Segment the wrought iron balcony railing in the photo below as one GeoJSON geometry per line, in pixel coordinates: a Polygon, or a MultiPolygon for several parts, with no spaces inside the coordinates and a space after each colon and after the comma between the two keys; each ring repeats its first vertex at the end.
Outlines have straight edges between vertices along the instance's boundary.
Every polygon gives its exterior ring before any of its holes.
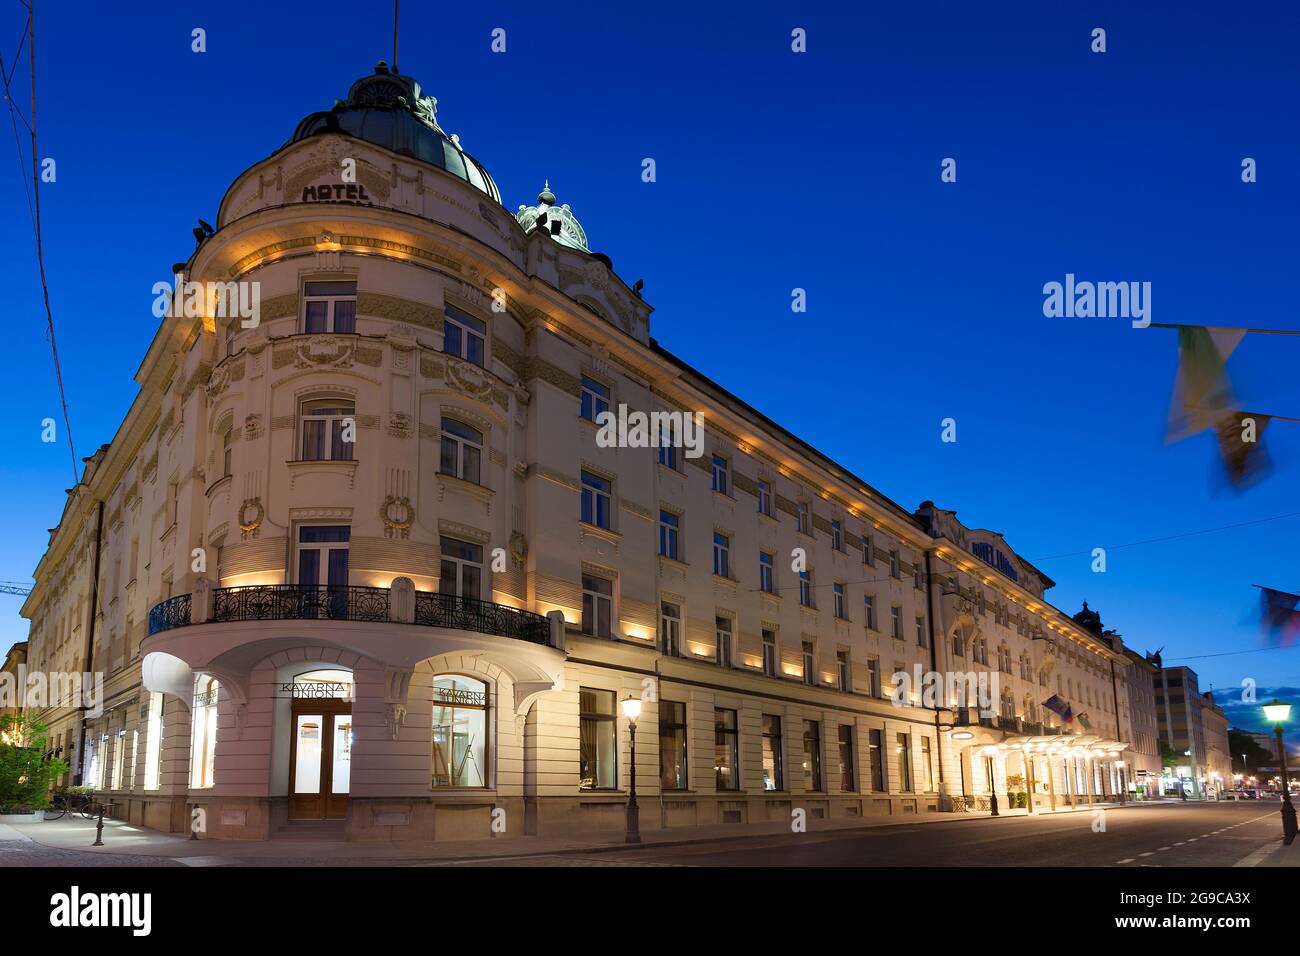
{"type": "Polygon", "coordinates": [[[550,643],[550,622],[541,615],[486,601],[433,592],[416,592],[415,624],[482,632],[543,644],[550,643]]]}
{"type": "Polygon", "coordinates": [[[374,622],[389,621],[389,590],[385,588],[351,586],[264,585],[216,589],[212,593],[211,622],[270,620],[323,619],[374,622]]]}
{"type": "MultiPolygon", "coordinates": [[[[299,620],[320,619],[384,623],[392,620],[389,588],[350,586],[260,585],[213,589],[208,623],[268,620],[299,620]]],[[[418,590],[415,594],[414,624],[472,631],[550,645],[550,621],[539,614],[487,601],[418,590]]],[[[189,593],[165,599],[149,611],[149,634],[192,624],[192,601],[189,593]]]]}

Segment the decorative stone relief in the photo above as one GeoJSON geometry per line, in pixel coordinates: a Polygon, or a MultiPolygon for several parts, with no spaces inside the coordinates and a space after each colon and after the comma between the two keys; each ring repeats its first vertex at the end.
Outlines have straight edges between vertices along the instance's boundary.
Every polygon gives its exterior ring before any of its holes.
{"type": "Polygon", "coordinates": [[[258,537],[260,528],[265,516],[265,510],[259,498],[251,498],[243,501],[239,511],[238,518],[241,531],[241,538],[245,539],[258,537]]]}
{"type": "Polygon", "coordinates": [[[407,539],[414,519],[414,510],[408,498],[388,495],[380,509],[381,518],[384,525],[386,537],[390,538],[407,539]]]}

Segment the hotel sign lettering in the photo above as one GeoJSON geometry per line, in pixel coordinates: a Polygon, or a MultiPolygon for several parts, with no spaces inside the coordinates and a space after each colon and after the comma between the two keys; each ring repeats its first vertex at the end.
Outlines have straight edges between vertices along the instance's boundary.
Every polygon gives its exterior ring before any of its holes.
{"type": "Polygon", "coordinates": [[[303,187],[301,202],[323,201],[328,202],[344,201],[370,203],[371,199],[363,185],[358,183],[332,184],[310,185],[303,187]]]}

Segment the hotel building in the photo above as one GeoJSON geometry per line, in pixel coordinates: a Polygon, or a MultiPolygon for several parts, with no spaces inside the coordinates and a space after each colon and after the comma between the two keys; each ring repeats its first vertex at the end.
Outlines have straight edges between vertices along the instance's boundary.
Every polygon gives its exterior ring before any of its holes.
{"type": "Polygon", "coordinates": [[[1125,656],[1045,600],[1051,581],[992,531],[969,528],[931,502],[907,510],[684,363],[650,335],[650,307],[590,245],[573,211],[548,189],[511,215],[486,168],[440,127],[434,100],[382,64],[333,108],[302,119],[287,144],[236,178],[183,271],[185,280],[231,290],[258,282],[261,311],[255,326],[211,299],[187,317],[164,317],[137,373],[139,393],[114,439],[91,456],[51,538],[22,613],[30,619],[30,668],[105,673],[103,708],[50,707],[40,715],[83,779],[134,823],[213,838],[264,839],[309,829],[355,840],[446,839],[622,829],[633,741],[620,701],[641,699],[634,754],[643,828],[838,817],[983,809],[991,796],[1044,810],[1108,799],[1128,786],[1122,756],[1129,737],[1125,656]],[[703,448],[690,448],[684,426],[606,443],[597,421],[620,407],[672,417],[703,415],[703,448]],[[982,706],[947,677],[936,695],[924,674],[963,675],[988,692],[982,706]],[[1066,727],[1042,702],[1056,694],[1084,716],[1066,727]],[[908,673],[915,684],[893,695],[893,674],[908,673]]]}

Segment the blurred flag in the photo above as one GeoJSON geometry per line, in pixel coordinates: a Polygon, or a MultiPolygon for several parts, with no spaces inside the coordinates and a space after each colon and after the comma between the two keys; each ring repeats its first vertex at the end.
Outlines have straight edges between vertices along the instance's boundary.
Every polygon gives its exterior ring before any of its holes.
{"type": "Polygon", "coordinates": [[[1263,628],[1273,642],[1282,645],[1293,645],[1300,637],[1300,595],[1260,586],[1261,593],[1262,621],[1263,628]]]}
{"type": "Polygon", "coordinates": [[[1091,723],[1088,719],[1086,713],[1079,713],[1076,718],[1081,727],[1086,731],[1091,731],[1092,727],[1091,723]]]}
{"type": "Polygon", "coordinates": [[[1046,700],[1042,702],[1044,707],[1061,717],[1063,721],[1068,723],[1075,718],[1069,704],[1057,695],[1053,695],[1046,700]]]}
{"type": "Polygon", "coordinates": [[[1269,464],[1269,456],[1261,441],[1263,432],[1272,416],[1238,411],[1230,411],[1221,416],[1216,425],[1216,433],[1227,480],[1236,487],[1245,487],[1263,475],[1269,464]]]}
{"type": "Polygon", "coordinates": [[[1230,410],[1233,400],[1231,384],[1225,372],[1225,364],[1246,333],[1245,329],[1178,326],[1179,342],[1179,361],[1167,427],[1166,443],[1171,444],[1216,425],[1223,413],[1230,410]]]}

